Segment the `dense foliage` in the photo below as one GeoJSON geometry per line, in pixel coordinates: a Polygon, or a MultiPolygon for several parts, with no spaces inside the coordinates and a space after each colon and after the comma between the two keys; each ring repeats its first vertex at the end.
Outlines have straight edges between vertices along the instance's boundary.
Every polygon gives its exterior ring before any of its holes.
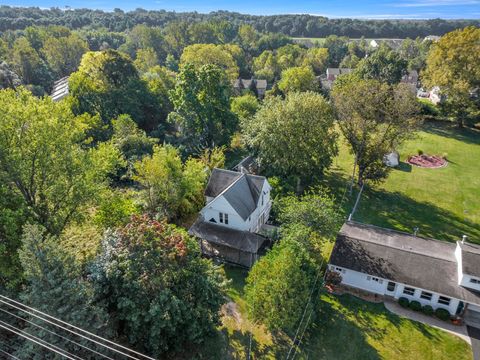
{"type": "Polygon", "coordinates": [[[198,243],[184,232],[163,222],[155,221],[145,217],[133,217],[131,222],[124,227],[112,232],[108,232],[103,239],[101,252],[93,265],[91,277],[95,285],[96,300],[106,304],[112,325],[119,337],[137,349],[158,357],[167,351],[177,350],[183,346],[199,343],[212,332],[219,319],[219,309],[223,301],[223,275],[207,260],[201,258],[198,243]]]}
{"type": "MultiPolygon", "coordinates": [[[[250,24],[258,31],[278,32],[286,35],[300,37],[323,37],[333,34],[358,38],[362,36],[385,38],[395,38],[424,36],[431,35],[442,35],[450,31],[470,25],[479,26],[479,20],[444,20],[440,19],[422,20],[369,20],[347,19],[329,19],[325,17],[310,15],[277,15],[263,16],[247,15],[224,11],[220,11],[204,14],[193,12],[178,13],[163,10],[155,11],[150,11],[139,9],[129,12],[116,9],[112,12],[84,9],[72,9],[65,11],[58,8],[47,9],[33,8],[20,8],[5,6],[0,6],[0,31],[23,29],[32,25],[63,25],[73,29],[103,27],[117,32],[129,29],[138,24],[145,24],[151,26],[163,26],[181,21],[196,24],[201,21],[227,22],[235,27],[245,24],[250,24]]],[[[201,35],[209,32],[208,28],[196,25],[196,30],[191,33],[201,35]]],[[[197,41],[197,43],[204,43],[209,41],[197,41]]]]}

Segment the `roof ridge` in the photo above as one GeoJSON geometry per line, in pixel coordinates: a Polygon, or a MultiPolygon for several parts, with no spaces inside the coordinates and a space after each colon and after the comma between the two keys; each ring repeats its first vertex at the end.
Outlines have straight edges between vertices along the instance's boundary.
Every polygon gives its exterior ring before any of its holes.
{"type": "MultiPolygon", "coordinates": [[[[427,257],[445,261],[453,263],[456,263],[456,261],[446,259],[442,257],[435,256],[421,252],[417,251],[408,250],[400,247],[394,246],[390,246],[385,244],[372,241],[365,239],[360,239],[349,237],[351,236],[343,235],[347,238],[351,240],[358,241],[362,241],[366,242],[380,246],[387,248],[391,248],[408,253],[411,253],[427,257]]],[[[445,244],[449,244],[451,243],[447,243],[445,244]]]]}
{"type": "Polygon", "coordinates": [[[237,178],[221,192],[218,194],[216,198],[221,197],[219,196],[223,195],[237,183],[241,178],[242,178],[247,174],[241,173],[240,172],[240,176],[237,178]]]}

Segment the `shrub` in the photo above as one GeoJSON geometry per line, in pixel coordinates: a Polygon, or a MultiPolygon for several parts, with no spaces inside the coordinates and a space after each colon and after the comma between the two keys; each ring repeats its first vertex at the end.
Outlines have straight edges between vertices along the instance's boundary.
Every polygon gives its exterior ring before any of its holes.
{"type": "Polygon", "coordinates": [[[439,308],[435,310],[435,316],[440,319],[444,321],[448,321],[450,318],[450,314],[447,309],[439,308]]]}
{"type": "Polygon", "coordinates": [[[420,311],[422,308],[422,306],[420,302],[413,300],[415,301],[411,301],[409,305],[409,308],[415,311],[420,311]]]}
{"type": "Polygon", "coordinates": [[[417,149],[417,154],[419,155],[423,155],[424,154],[423,150],[419,149],[417,149]]]}
{"type": "Polygon", "coordinates": [[[398,301],[399,305],[406,308],[407,307],[408,307],[410,302],[408,298],[404,297],[400,297],[398,301]]]}
{"type": "Polygon", "coordinates": [[[433,315],[434,311],[432,307],[433,306],[427,305],[426,305],[422,307],[422,311],[425,315],[429,315],[429,316],[433,315]]]}

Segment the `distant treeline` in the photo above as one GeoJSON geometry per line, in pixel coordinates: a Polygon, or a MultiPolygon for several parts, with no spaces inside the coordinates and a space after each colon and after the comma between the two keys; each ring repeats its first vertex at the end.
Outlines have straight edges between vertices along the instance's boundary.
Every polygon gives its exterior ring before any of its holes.
{"type": "Polygon", "coordinates": [[[471,25],[480,27],[480,20],[444,20],[440,19],[422,20],[369,20],[347,19],[329,19],[325,17],[306,15],[284,15],[256,16],[224,11],[220,11],[204,14],[193,12],[176,13],[163,10],[151,11],[140,9],[128,12],[117,9],[111,12],[87,9],[74,9],[64,10],[57,8],[46,9],[0,6],[0,31],[15,30],[21,30],[32,25],[44,26],[49,25],[62,25],[72,29],[104,27],[111,31],[121,32],[140,24],[145,24],[151,26],[164,26],[171,22],[177,21],[198,22],[205,21],[226,20],[234,25],[249,24],[255,27],[259,32],[274,32],[296,37],[325,37],[332,34],[354,38],[363,36],[374,38],[409,38],[423,37],[429,35],[442,35],[453,30],[471,25]]]}

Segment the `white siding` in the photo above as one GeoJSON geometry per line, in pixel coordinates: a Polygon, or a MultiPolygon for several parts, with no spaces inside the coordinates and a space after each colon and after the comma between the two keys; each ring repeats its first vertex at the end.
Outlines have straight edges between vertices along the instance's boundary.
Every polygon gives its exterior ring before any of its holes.
{"type": "Polygon", "coordinates": [[[216,220],[216,224],[225,226],[233,228],[240,230],[248,231],[249,229],[248,223],[243,220],[236,212],[228,202],[223,196],[219,196],[212,201],[206,206],[200,212],[204,219],[204,221],[209,222],[212,217],[216,220]],[[219,213],[228,214],[228,224],[224,224],[220,223],[219,218],[219,213]]]}
{"type": "Polygon", "coordinates": [[[471,279],[477,280],[479,282],[480,282],[480,278],[476,277],[472,277],[472,276],[467,274],[463,274],[460,284],[461,285],[465,287],[470,288],[475,290],[480,291],[480,283],[473,283],[472,284],[471,279]]]}
{"type": "Polygon", "coordinates": [[[446,296],[451,299],[449,306],[437,303],[440,296],[445,296],[426,289],[422,289],[402,283],[396,283],[395,291],[393,293],[388,291],[387,287],[389,280],[378,278],[380,281],[374,281],[374,277],[367,274],[344,268],[340,268],[330,264],[330,270],[340,272],[343,284],[371,292],[376,294],[393,296],[396,299],[403,297],[413,300],[419,301],[423,305],[429,305],[433,307],[433,309],[441,308],[445,308],[453,315],[455,314],[460,300],[446,296]],[[421,299],[421,295],[422,291],[432,293],[432,300],[421,299]],[[405,287],[410,287],[415,289],[414,294],[410,295],[404,294],[403,291],[405,287]]]}

